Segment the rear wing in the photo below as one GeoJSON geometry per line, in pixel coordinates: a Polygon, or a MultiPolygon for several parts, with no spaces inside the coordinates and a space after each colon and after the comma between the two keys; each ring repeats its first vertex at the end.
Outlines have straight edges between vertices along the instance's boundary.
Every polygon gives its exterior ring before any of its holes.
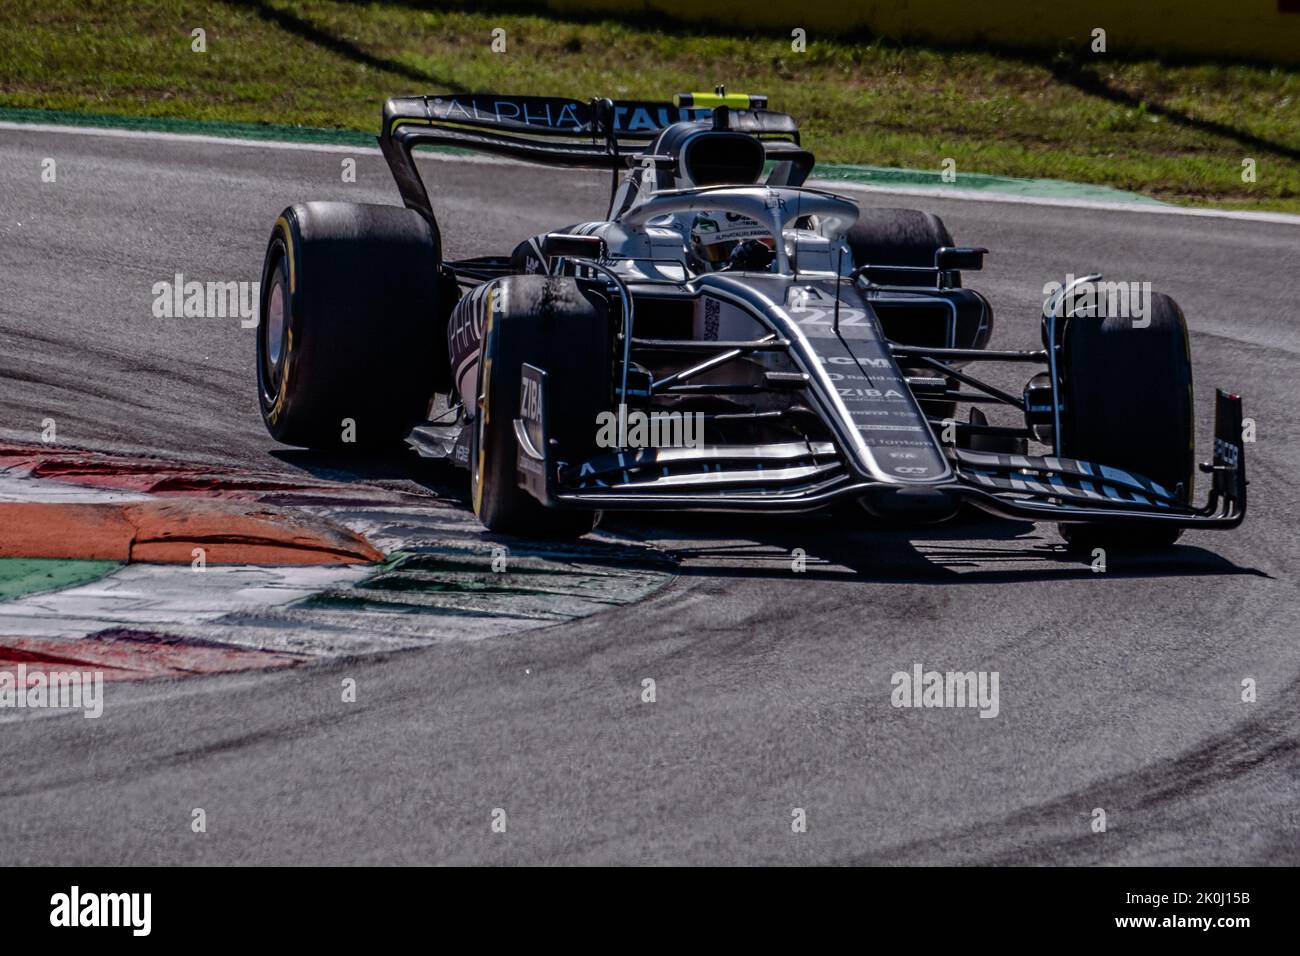
{"type": "Polygon", "coordinates": [[[410,153],[416,145],[438,145],[465,148],[549,165],[613,170],[616,175],[664,128],[676,122],[710,119],[763,140],[771,159],[790,161],[799,160],[810,170],[813,157],[800,148],[798,126],[790,115],[766,110],[767,98],[735,94],[682,94],[673,103],[600,99],[584,102],[567,98],[466,93],[392,98],[385,103],[379,142],[406,206],[423,214],[437,232],[437,225],[426,190],[410,153]]]}

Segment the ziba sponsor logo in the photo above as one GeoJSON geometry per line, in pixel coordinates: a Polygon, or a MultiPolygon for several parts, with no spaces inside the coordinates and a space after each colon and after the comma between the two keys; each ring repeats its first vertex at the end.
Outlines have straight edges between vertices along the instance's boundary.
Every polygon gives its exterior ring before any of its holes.
{"type": "Polygon", "coordinates": [[[29,709],[82,709],[86,719],[100,718],[103,711],[103,671],[35,671],[29,675],[26,665],[20,663],[14,672],[0,670],[0,708],[29,709]]]}
{"type": "Polygon", "coordinates": [[[895,672],[892,676],[891,705],[896,708],[978,708],[980,718],[993,718],[999,714],[999,672],[953,672],[924,671],[921,663],[915,663],[911,672],[895,672]]]}
{"type": "Polygon", "coordinates": [[[135,937],[148,936],[151,931],[151,893],[81,893],[78,886],[73,885],[68,893],[54,894],[51,898],[50,924],[55,927],[130,927],[135,937]]]}
{"type": "Polygon", "coordinates": [[[533,378],[524,378],[521,385],[520,416],[527,421],[536,422],[541,422],[542,418],[541,409],[541,395],[540,382],[533,378]]]}
{"type": "Polygon", "coordinates": [[[241,327],[250,328],[257,326],[256,309],[260,293],[260,282],[234,281],[223,282],[211,281],[204,283],[196,280],[186,281],[182,273],[176,273],[172,282],[165,280],[154,283],[152,287],[153,300],[152,313],[156,318],[239,318],[241,327]]]}
{"type": "Polygon", "coordinates": [[[625,405],[619,405],[619,412],[605,411],[596,415],[597,445],[602,448],[703,448],[704,414],[700,413],[628,411],[625,405]]]}

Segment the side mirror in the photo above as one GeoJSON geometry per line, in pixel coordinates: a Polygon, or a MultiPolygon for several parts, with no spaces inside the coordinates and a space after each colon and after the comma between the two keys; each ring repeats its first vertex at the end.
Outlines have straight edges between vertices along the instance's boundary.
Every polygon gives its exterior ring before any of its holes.
{"type": "Polygon", "coordinates": [[[542,242],[542,253],[548,261],[555,258],[588,259],[599,260],[605,257],[607,250],[605,241],[599,237],[559,233],[551,233],[546,235],[542,242]]]}
{"type": "Polygon", "coordinates": [[[988,248],[978,247],[940,247],[935,254],[935,266],[939,271],[968,270],[977,271],[982,269],[984,255],[988,253],[988,248]]]}

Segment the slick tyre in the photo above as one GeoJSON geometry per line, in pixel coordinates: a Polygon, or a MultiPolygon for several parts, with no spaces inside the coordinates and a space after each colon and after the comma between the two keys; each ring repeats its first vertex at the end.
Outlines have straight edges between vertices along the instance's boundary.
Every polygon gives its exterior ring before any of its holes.
{"type": "MultiPolygon", "coordinates": [[[[859,220],[849,230],[846,239],[852,252],[855,266],[870,265],[874,266],[933,267],[938,248],[954,245],[952,237],[941,219],[934,214],[912,209],[892,208],[862,208],[859,220]]],[[[933,275],[915,274],[900,271],[892,275],[890,281],[896,284],[933,286],[933,275]]],[[[957,274],[951,276],[953,286],[961,285],[957,274]]]]}
{"type": "MultiPolygon", "coordinates": [[[[1193,499],[1195,471],[1193,385],[1187,328],[1181,308],[1168,296],[1156,293],[1149,298],[1149,324],[1144,327],[1125,316],[1077,316],[1066,319],[1062,344],[1062,385],[1065,413],[1062,422],[1062,451],[1065,456],[1132,472],[1154,480],[1186,503],[1193,499]]],[[[1182,530],[1162,523],[1110,524],[1081,522],[1060,524],[1059,531],[1074,551],[1108,546],[1125,549],[1146,549],[1172,546],[1182,530]]]]}
{"type": "Polygon", "coordinates": [[[599,512],[548,508],[519,486],[517,468],[518,446],[513,424],[519,413],[522,365],[526,363],[547,372],[547,415],[555,460],[577,461],[595,451],[596,415],[612,406],[612,364],[608,300],[572,278],[520,274],[503,279],[493,292],[485,321],[481,358],[479,363],[471,449],[471,489],[474,511],[488,530],[521,537],[566,539],[584,536],[594,528],[599,512]]]}
{"type": "Polygon", "coordinates": [[[372,450],[398,446],[411,427],[425,418],[437,376],[436,349],[446,349],[438,339],[439,293],[439,252],[433,231],[421,215],[403,207],[312,201],[288,207],[276,221],[263,264],[257,346],[257,377],[260,408],[268,431],[280,443],[330,451],[372,450]]]}

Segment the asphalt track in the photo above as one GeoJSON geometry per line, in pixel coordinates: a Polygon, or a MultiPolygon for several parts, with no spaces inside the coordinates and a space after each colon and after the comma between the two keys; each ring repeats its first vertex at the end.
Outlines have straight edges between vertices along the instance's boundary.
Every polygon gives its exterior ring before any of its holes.
{"type": "MultiPolygon", "coordinates": [[[[999,313],[993,347],[1033,345],[1044,283],[1069,271],[1152,283],[1184,305],[1192,331],[1204,449],[1215,384],[1242,392],[1259,440],[1248,448],[1252,513],[1239,533],[1193,533],[1166,556],[1111,557],[1105,574],[1064,555],[1052,527],[980,520],[918,531],[879,529],[850,517],[622,522],[613,529],[681,556],[678,580],[643,603],[526,634],[268,673],[112,686],[99,721],[57,713],[0,725],[0,863],[1189,863],[1300,863],[1300,641],[1294,476],[1300,473],[1296,412],[1298,225],[1009,203],[903,199],[868,193],[864,205],[917,205],[941,213],[958,240],[993,250],[979,285],[999,313]],[[998,671],[1001,713],[891,708],[890,676],[919,662],[927,669],[998,671]],[[340,703],[340,678],[357,679],[358,703],[340,703]],[[192,808],[206,809],[207,834],[190,831],[192,808]],[[1107,810],[1107,832],[1091,832],[1094,807],[1107,810]],[[806,810],[807,832],[791,832],[792,809],[806,810]],[[1240,700],[1245,677],[1258,682],[1257,702],[1240,700]],[[507,811],[506,833],[491,831],[493,808],[507,811]],[[807,571],[791,572],[792,549],[805,549],[807,571]],[[645,677],[657,682],[657,702],[640,701],[645,677]]],[[[456,473],[395,460],[354,468],[275,448],[259,421],[252,384],[253,333],[230,319],[154,319],[152,284],[173,278],[256,281],[270,224],[288,202],[310,198],[397,202],[380,158],[359,155],[357,184],[341,183],[339,153],[0,129],[0,428],[6,438],[36,441],[43,418],[55,418],[63,443],[364,481],[407,482],[456,493],[456,473]],[[44,157],[57,160],[57,183],[40,181],[44,157]]],[[[526,234],[601,214],[607,186],[593,174],[431,160],[426,170],[451,256],[500,252],[526,234]]]]}

